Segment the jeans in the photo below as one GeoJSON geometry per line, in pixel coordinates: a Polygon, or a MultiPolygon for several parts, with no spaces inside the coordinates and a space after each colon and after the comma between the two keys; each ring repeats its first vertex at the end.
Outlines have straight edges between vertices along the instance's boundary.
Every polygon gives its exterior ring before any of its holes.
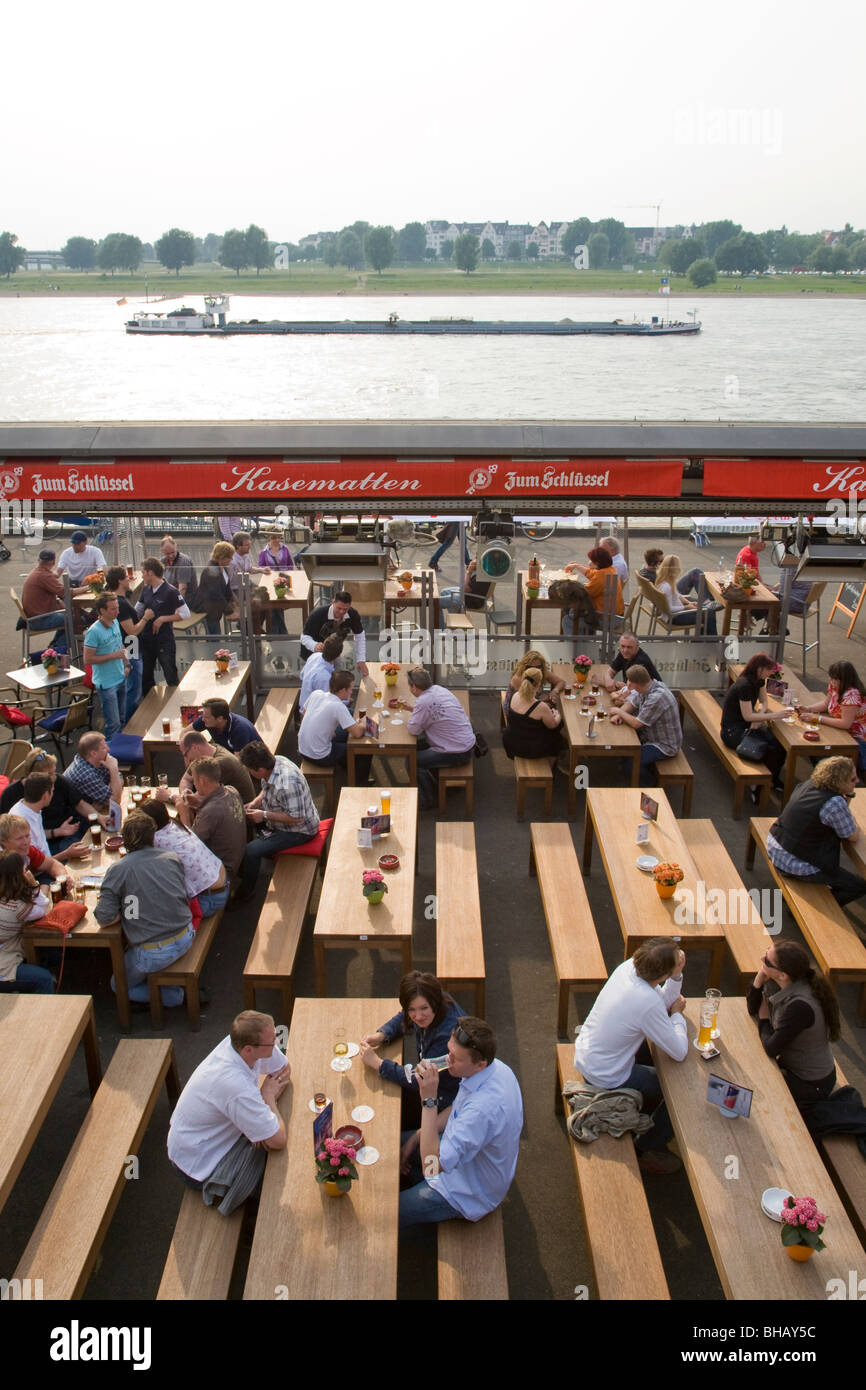
{"type": "Polygon", "coordinates": [[[31,985],[35,994],[53,994],[55,990],[55,982],[53,977],[47,969],[21,962],[18,966],[15,977],[16,983],[31,985]]]}
{"type": "Polygon", "coordinates": [[[129,657],[130,665],[130,670],[126,680],[126,696],[125,719],[128,720],[138,707],[142,697],[142,683],[143,663],[140,657],[129,657]]]}
{"type": "Polygon", "coordinates": [[[789,875],[798,881],[829,885],[837,903],[843,907],[860,897],[866,895],[866,879],[838,865],[838,867],[828,870],[816,870],[814,874],[802,875],[789,875]]]}
{"type": "MultiPolygon", "coordinates": [[[[439,560],[457,538],[457,532],[451,538],[440,544],[429,561],[429,568],[433,568],[438,564],[439,560]]],[[[465,566],[469,566],[470,558],[468,547],[464,539],[464,549],[465,555],[464,562],[465,566]]]]}
{"type": "Polygon", "coordinates": [[[229,895],[228,881],[223,888],[212,892],[200,892],[197,896],[203,918],[212,915],[225,906],[229,895]]]}
{"type": "MultiPolygon", "coordinates": [[[[398,1223],[401,1230],[412,1225],[432,1223],[453,1219],[464,1219],[453,1206],[422,1178],[422,1168],[419,1150],[416,1150],[411,1159],[410,1175],[418,1180],[415,1185],[400,1192],[399,1197],[399,1212],[398,1223]]],[[[410,1130],[401,1133],[401,1146],[406,1143],[415,1131],[410,1130]]]]}
{"type": "Polygon", "coordinates": [[[143,665],[142,684],[142,694],[146,695],[155,683],[154,675],[156,662],[160,663],[167,685],[174,686],[179,685],[174,638],[172,633],[170,642],[162,645],[140,644],[143,665]]]}
{"type": "Polygon", "coordinates": [[[241,867],[241,884],[240,897],[249,898],[255,890],[262,858],[271,858],[284,849],[292,848],[305,843],[314,838],[313,834],[291,830],[275,832],[268,836],[260,836],[248,844],[241,867]]]}
{"type": "Polygon", "coordinates": [[[75,833],[71,835],[49,840],[49,847],[52,855],[55,856],[61,853],[72,845],[80,842],[89,827],[87,820],[78,816],[79,826],[79,830],[75,833]]]}
{"type": "MultiPolygon", "coordinates": [[[[328,767],[345,766],[347,762],[348,729],[341,729],[336,731],[329,754],[322,758],[308,758],[309,761],[319,766],[328,767]]],[[[373,758],[365,756],[357,756],[355,760],[355,771],[359,785],[364,785],[369,777],[373,758]]]]}
{"type": "MultiPolygon", "coordinates": [[[[134,945],[127,950],[124,957],[127,979],[129,1000],[139,1002],[149,1003],[149,990],[146,982],[147,976],[168,966],[185,954],[194,942],[195,936],[191,923],[178,938],[165,945],[150,949],[134,945]]],[[[176,1007],[184,1003],[184,989],[178,986],[161,987],[161,997],[164,1007],[176,1007]]],[[[115,991],[115,982],[112,974],[110,987],[115,991]]]]}
{"type": "MultiPolygon", "coordinates": [[[[673,626],[691,625],[695,623],[698,615],[695,609],[688,608],[670,614],[670,621],[673,626]]],[[[708,635],[717,636],[717,625],[715,609],[708,609],[706,613],[706,631],[708,635]]]]}
{"type": "Polygon", "coordinates": [[[28,627],[30,631],[42,631],[55,630],[61,633],[65,632],[64,620],[65,616],[63,611],[55,612],[28,619],[28,627]]]}
{"type": "Polygon", "coordinates": [[[654,1126],[643,1135],[638,1136],[635,1141],[635,1147],[639,1155],[649,1150],[660,1150],[665,1148],[673,1135],[673,1130],[667,1110],[662,1097],[662,1092],[657,1073],[654,1067],[635,1063],[629,1076],[622,1084],[623,1087],[639,1090],[644,1099],[644,1111],[651,1111],[654,1126]]]}
{"type": "Polygon", "coordinates": [[[432,809],[436,800],[436,781],[428,769],[433,768],[459,765],[472,757],[472,748],[463,752],[441,752],[427,746],[422,747],[420,739],[417,755],[417,770],[419,797],[421,809],[432,809]]]}
{"type": "Polygon", "coordinates": [[[798,1108],[803,1109],[810,1105],[828,1099],[836,1086],[836,1074],[835,1066],[832,1072],[818,1081],[807,1081],[782,1068],[782,1074],[798,1108]]]}
{"type": "Polygon", "coordinates": [[[115,734],[119,732],[125,722],[126,696],[126,679],[111,687],[97,687],[103,714],[105,739],[109,742],[115,734]]]}
{"type": "Polygon", "coordinates": [[[752,723],[744,731],[728,736],[723,728],[721,735],[723,743],[736,751],[746,732],[756,735],[764,744],[764,750],[761,761],[772,773],[774,786],[777,786],[786,758],[785,751],[781,745],[768,728],[752,723]]]}
{"type": "Polygon", "coordinates": [[[271,609],[267,615],[267,620],[268,630],[271,635],[286,635],[287,631],[283,609],[271,609]]]}
{"type": "Polygon", "coordinates": [[[652,765],[658,761],[664,759],[668,756],[655,744],[648,742],[641,745],[639,782],[643,786],[657,785],[657,776],[652,769],[652,765]]]}
{"type": "Polygon", "coordinates": [[[205,621],[206,634],[211,635],[219,635],[221,632],[221,619],[218,615],[214,617],[208,616],[205,621]]]}
{"type": "Polygon", "coordinates": [[[699,582],[704,573],[701,568],[696,567],[681,576],[676,585],[677,591],[682,595],[688,595],[693,592],[697,594],[699,582]]]}

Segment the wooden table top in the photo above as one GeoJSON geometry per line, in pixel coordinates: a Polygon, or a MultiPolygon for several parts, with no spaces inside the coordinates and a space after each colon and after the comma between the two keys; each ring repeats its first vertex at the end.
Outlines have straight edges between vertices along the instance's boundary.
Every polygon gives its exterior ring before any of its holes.
{"type": "Polygon", "coordinates": [[[185,673],[180,683],[173,691],[160,713],[143,736],[143,743],[159,746],[178,741],[181,731],[181,706],[200,706],[206,698],[220,697],[226,700],[231,708],[238,701],[250,676],[251,666],[250,661],[239,661],[237,667],[222,674],[217,671],[213,660],[200,659],[193,662],[185,673]],[[163,735],[163,719],[171,719],[171,733],[167,737],[163,735]]]}
{"type": "Polygon", "coordinates": [[[732,597],[727,597],[721,592],[727,577],[725,572],[705,572],[705,578],[708,591],[715,601],[724,603],[727,607],[742,608],[740,607],[780,608],[780,599],[769,588],[760,581],[756,585],[752,596],[747,596],[744,591],[732,597]]]}
{"type": "Polygon", "coordinates": [[[860,832],[860,840],[852,844],[844,843],[845,850],[852,862],[852,867],[866,877],[866,788],[858,788],[849,804],[849,808],[860,832]]]}
{"type": "Polygon", "coordinates": [[[268,602],[278,607],[306,607],[310,593],[310,580],[302,568],[283,572],[291,577],[291,586],[283,599],[276,599],[275,588],[279,571],[270,568],[250,576],[252,584],[267,588],[269,600],[257,600],[266,606],[268,602]]]}
{"type": "Polygon", "coordinates": [[[564,607],[562,600],[551,599],[548,592],[550,583],[559,580],[567,580],[585,584],[585,578],[579,570],[569,574],[563,569],[555,569],[545,568],[541,573],[541,583],[538,596],[533,598],[527,594],[528,580],[528,571],[522,570],[518,571],[518,580],[521,593],[525,602],[533,606],[546,605],[557,607],[564,607]]]}
{"type": "MultiPolygon", "coordinates": [[[[338,1074],[330,1069],[335,1026],[345,1026],[349,1042],[357,1042],[394,1014],[398,1006],[394,999],[296,999],[286,1052],[292,1068],[292,1083],[278,1102],[289,1134],[286,1149],[268,1155],[243,1298],[273,1303],[276,1290],[286,1288],[288,1300],[394,1300],[397,1292],[398,1209],[401,1088],[383,1079],[356,1056],[349,1071],[338,1074]],[[380,1157],[373,1166],[361,1166],[349,1194],[331,1199],[316,1181],[313,1145],[313,1116],[308,1103],[315,1091],[322,1088],[334,1102],[333,1129],[352,1122],[351,1110],[360,1104],[370,1105],[376,1115],[361,1126],[367,1144],[378,1149],[380,1157]]],[[[401,1040],[378,1053],[399,1060],[401,1040]]]]}
{"type": "Polygon", "coordinates": [[[719,1015],[721,1056],[707,1063],[693,1046],[700,1000],[690,999],[686,1011],[690,1044],[686,1060],[676,1063],[654,1047],[654,1059],[689,1180],[723,1287],[728,1298],[760,1300],[766,1307],[779,1300],[807,1299],[826,1300],[828,1279],[841,1277],[847,1289],[849,1269],[864,1269],[864,1252],[777,1065],[764,1051],[755,1022],[748,1016],[745,999],[723,997],[719,1015]],[[769,1187],[785,1188],[797,1196],[811,1195],[828,1218],[824,1235],[827,1248],[805,1263],[794,1263],[781,1245],[780,1225],[763,1214],[760,1205],[761,1193],[769,1187]],[[705,1098],[709,1072],[754,1090],[750,1118],[728,1118],[705,1098]]]}
{"type": "MultiPolygon", "coordinates": [[[[821,698],[820,694],[809,690],[788,664],[783,663],[781,667],[781,674],[777,679],[783,680],[788,688],[788,695],[797,697],[804,704],[812,704],[821,698]]],[[[731,682],[736,681],[745,669],[745,663],[735,663],[727,665],[728,675],[731,682]]],[[[768,697],[769,702],[776,708],[779,706],[780,702],[772,697],[768,697]]]]}
{"type": "Polygon", "coordinates": [[[658,937],[677,937],[706,940],[708,946],[725,938],[722,925],[707,925],[702,919],[708,915],[702,908],[709,887],[742,887],[741,883],[705,885],[704,896],[700,894],[697,885],[701,877],[683,837],[665,792],[662,788],[645,789],[659,805],[657,822],[643,821],[640,810],[641,788],[587,788],[587,816],[592,822],[624,938],[630,940],[658,937]],[[693,893],[694,922],[679,924],[673,919],[678,906],[676,898],[662,899],[657,892],[653,875],[637,868],[636,861],[641,854],[653,855],[661,862],[675,862],[684,870],[684,878],[677,888],[693,893]],[[635,843],[638,825],[649,826],[649,841],[639,846],[635,843]]]}
{"type": "MultiPolygon", "coordinates": [[[[423,575],[429,575],[433,581],[433,589],[432,594],[434,602],[438,601],[440,595],[437,572],[430,569],[412,570],[414,583],[412,588],[408,593],[404,591],[396,576],[386,579],[384,596],[386,604],[420,605],[421,599],[421,587],[420,582],[423,575]]],[[[403,573],[401,568],[397,573],[403,573]]]]}
{"type": "Polygon", "coordinates": [[[371,849],[360,849],[357,843],[357,833],[368,806],[379,805],[379,787],[344,787],[340,796],[316,918],[314,936],[318,938],[412,938],[418,803],[418,791],[414,786],[391,789],[391,830],[388,836],[374,840],[371,849]],[[377,867],[378,858],[385,853],[398,855],[400,868],[384,875],[389,890],[380,904],[370,905],[362,894],[362,871],[377,867]]]}
{"type": "MultiPolygon", "coordinates": [[[[130,603],[134,603],[133,595],[143,587],[143,576],[140,569],[135,569],[125,595],[130,603]]],[[[73,597],[73,603],[94,607],[99,596],[90,592],[73,597]]]]}
{"type": "MultiPolygon", "coordinates": [[[[613,724],[610,719],[610,712],[618,706],[611,704],[611,697],[601,684],[601,677],[607,675],[609,668],[606,663],[595,663],[589,677],[576,698],[569,698],[565,692],[560,697],[560,707],[567,738],[572,749],[578,749],[589,755],[594,750],[622,749],[624,755],[633,754],[640,749],[640,741],[636,730],[627,724],[613,724]],[[599,688],[593,712],[604,711],[607,717],[601,722],[596,719],[595,729],[596,737],[592,739],[586,737],[590,718],[580,713],[583,694],[590,695],[593,679],[599,680],[599,688]]],[[[567,681],[570,692],[574,678],[572,666],[557,664],[552,667],[555,677],[567,681]]]]}
{"type": "Polygon", "coordinates": [[[0,1071],[0,1176],[0,1210],[6,1200],[64,1077],[76,1048],[88,1025],[93,1026],[93,1004],[90,995],[42,995],[0,994],[0,1045],[4,1062],[0,1071]]]}
{"type": "Polygon", "coordinates": [[[414,747],[416,741],[415,736],[409,733],[407,726],[415,700],[409,689],[407,677],[410,666],[403,663],[399,672],[396,686],[387,685],[380,663],[368,663],[369,674],[360,680],[354,704],[356,718],[360,709],[366,708],[367,716],[379,722],[379,739],[351,740],[355,749],[378,747],[380,743],[398,747],[414,747]],[[391,710],[388,703],[392,699],[400,699],[411,707],[407,710],[391,710]],[[374,697],[377,690],[381,692],[383,705],[381,709],[374,708],[374,697]],[[392,723],[395,716],[400,723],[392,723]]]}

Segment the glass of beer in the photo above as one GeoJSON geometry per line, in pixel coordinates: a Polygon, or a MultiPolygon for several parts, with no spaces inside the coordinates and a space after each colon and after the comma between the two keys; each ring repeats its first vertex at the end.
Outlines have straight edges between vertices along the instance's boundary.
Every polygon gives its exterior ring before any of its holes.
{"type": "Polygon", "coordinates": [[[127,574],[128,578],[132,579],[134,575],[134,567],[131,565],[127,565],[126,570],[127,568],[127,574]]]}
{"type": "Polygon", "coordinates": [[[167,738],[171,736],[171,722],[170,718],[162,717],[162,733],[164,738],[167,738]]]}
{"type": "Polygon", "coordinates": [[[90,821],[90,832],[92,844],[95,848],[101,847],[102,843],[103,827],[97,818],[90,821]]]}
{"type": "Polygon", "coordinates": [[[86,888],[82,883],[77,882],[74,889],[75,899],[76,903],[86,903],[86,888]]]}
{"type": "Polygon", "coordinates": [[[381,704],[382,700],[382,690],[377,688],[374,692],[374,699],[377,704],[381,704]]]}
{"type": "Polygon", "coordinates": [[[721,997],[721,991],[714,988],[708,988],[705,992],[705,999],[713,1004],[714,1008],[711,1036],[714,1040],[720,1036],[720,1031],[718,1025],[718,1017],[721,997]]]}
{"type": "Polygon", "coordinates": [[[702,1049],[711,1047],[713,1020],[716,1015],[716,1010],[713,1000],[706,998],[700,1002],[700,1027],[697,1042],[698,1048],[702,1049]]]}
{"type": "Polygon", "coordinates": [[[56,906],[62,899],[65,891],[65,886],[62,880],[57,879],[52,881],[50,887],[50,891],[52,906],[56,906]]]}
{"type": "Polygon", "coordinates": [[[384,815],[389,815],[391,808],[391,789],[383,789],[380,793],[380,799],[381,813],[384,815]]]}
{"type": "Polygon", "coordinates": [[[320,1112],[324,1109],[327,1103],[327,1096],[326,1092],[322,1087],[318,1087],[314,1092],[313,1097],[313,1101],[317,1111],[320,1112]]]}
{"type": "Polygon", "coordinates": [[[139,807],[142,800],[142,793],[139,788],[135,788],[132,792],[131,796],[132,802],[134,807],[139,807]]]}
{"type": "Polygon", "coordinates": [[[167,787],[168,783],[168,774],[164,772],[160,772],[158,775],[158,783],[160,787],[167,787]]]}
{"type": "Polygon", "coordinates": [[[602,708],[598,708],[595,713],[596,713],[596,719],[599,721],[603,721],[606,717],[606,711],[602,708]]]}
{"type": "Polygon", "coordinates": [[[591,693],[596,696],[599,694],[600,687],[599,683],[596,679],[592,679],[591,684],[591,693]]]}
{"type": "Polygon", "coordinates": [[[348,1044],[346,1030],[344,1025],[338,1025],[334,1030],[334,1038],[333,1049],[335,1070],[346,1071],[351,1067],[351,1060],[348,1056],[348,1044]]]}

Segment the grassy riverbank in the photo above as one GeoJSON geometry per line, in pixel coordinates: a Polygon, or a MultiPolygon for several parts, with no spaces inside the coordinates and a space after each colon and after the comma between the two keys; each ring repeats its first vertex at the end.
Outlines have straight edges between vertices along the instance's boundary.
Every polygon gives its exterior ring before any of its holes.
{"type": "MultiPolygon", "coordinates": [[[[340,266],[331,271],[319,261],[294,265],[291,270],[236,275],[216,265],[200,265],[183,271],[178,277],[155,266],[141,269],[134,275],[53,271],[25,271],[0,282],[0,297],[75,296],[125,297],[137,301],[162,295],[191,296],[217,292],[263,295],[362,296],[366,297],[495,295],[642,296],[658,300],[659,274],[655,271],[577,271],[565,264],[482,265],[469,276],[446,264],[393,267],[379,275],[375,271],[351,272],[340,266]]],[[[866,274],[858,276],[797,274],[746,278],[722,278],[698,291],[683,277],[673,277],[671,299],[690,301],[707,295],[852,297],[866,294],[866,274]]]]}

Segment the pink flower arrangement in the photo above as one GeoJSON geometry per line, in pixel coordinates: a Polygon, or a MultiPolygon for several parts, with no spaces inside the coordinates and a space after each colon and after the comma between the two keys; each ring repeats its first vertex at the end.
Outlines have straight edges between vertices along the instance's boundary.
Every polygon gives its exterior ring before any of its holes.
{"type": "Polygon", "coordinates": [[[49,647],[42,652],[42,663],[45,668],[52,666],[59,665],[60,661],[60,655],[53,647],[49,647]]]}
{"type": "Polygon", "coordinates": [[[352,1181],[359,1177],[355,1166],[356,1152],[355,1148],[336,1138],[329,1138],[324,1141],[323,1148],[316,1155],[317,1172],[316,1177],[317,1182],[335,1182],[340,1190],[344,1192],[349,1191],[352,1181]]]}
{"type": "Polygon", "coordinates": [[[377,869],[363,870],[362,876],[363,884],[363,893],[366,898],[372,893],[387,892],[388,888],[381,871],[377,869]]]}
{"type": "Polygon", "coordinates": [[[800,1245],[809,1246],[818,1251],[825,1249],[825,1244],[821,1239],[821,1233],[824,1229],[825,1215],[818,1210],[814,1198],[808,1197],[796,1198],[790,1195],[783,1205],[781,1212],[781,1239],[784,1246],[800,1245]]]}
{"type": "Polygon", "coordinates": [[[582,672],[589,673],[593,664],[592,658],[585,654],[580,654],[574,659],[573,666],[575,672],[582,672]]]}
{"type": "Polygon", "coordinates": [[[230,660],[230,653],[228,649],[220,649],[215,652],[214,656],[215,660],[230,660]]]}

